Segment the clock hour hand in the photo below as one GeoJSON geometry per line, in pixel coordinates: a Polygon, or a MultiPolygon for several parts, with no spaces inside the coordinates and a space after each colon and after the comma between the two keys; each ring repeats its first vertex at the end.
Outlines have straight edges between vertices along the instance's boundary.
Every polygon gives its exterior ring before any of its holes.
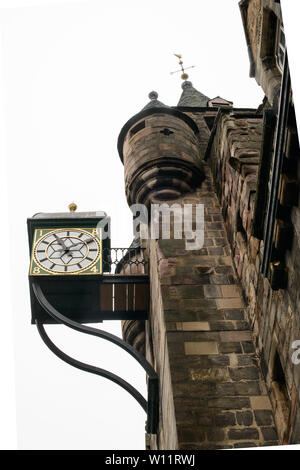
{"type": "Polygon", "coordinates": [[[59,244],[60,244],[64,251],[68,252],[69,250],[69,249],[65,244],[62,239],[61,239],[57,237],[55,237],[58,243],[59,244]]]}
{"type": "Polygon", "coordinates": [[[70,256],[71,257],[73,257],[72,253],[70,251],[70,247],[67,247],[63,240],[57,237],[56,238],[56,239],[58,243],[62,248],[62,249],[56,251],[60,252],[64,251],[65,253],[63,254],[66,254],[70,256]]]}

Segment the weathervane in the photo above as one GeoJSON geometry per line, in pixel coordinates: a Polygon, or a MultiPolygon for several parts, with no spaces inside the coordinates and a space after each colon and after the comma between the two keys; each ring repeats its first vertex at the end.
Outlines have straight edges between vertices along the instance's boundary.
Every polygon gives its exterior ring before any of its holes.
{"type": "Polygon", "coordinates": [[[194,66],[190,66],[185,69],[184,69],[183,65],[182,56],[181,54],[174,54],[179,60],[179,64],[181,67],[181,69],[173,72],[170,72],[170,74],[179,73],[177,72],[182,72],[181,79],[183,80],[187,80],[189,77],[187,73],[185,73],[185,70],[196,67],[194,66]]]}

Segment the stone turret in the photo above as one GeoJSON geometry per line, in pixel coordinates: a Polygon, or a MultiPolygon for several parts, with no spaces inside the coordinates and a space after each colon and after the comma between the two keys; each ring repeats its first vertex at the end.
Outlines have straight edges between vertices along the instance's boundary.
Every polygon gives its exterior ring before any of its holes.
{"type": "Polygon", "coordinates": [[[149,93],[150,101],[141,111],[130,119],[124,126],[119,136],[118,147],[120,157],[124,165],[125,175],[125,187],[128,204],[142,203],[148,206],[151,202],[175,199],[193,190],[200,185],[203,178],[203,173],[199,156],[199,130],[195,121],[189,116],[178,109],[167,106],[157,100],[158,96],[156,92],[149,93]]]}

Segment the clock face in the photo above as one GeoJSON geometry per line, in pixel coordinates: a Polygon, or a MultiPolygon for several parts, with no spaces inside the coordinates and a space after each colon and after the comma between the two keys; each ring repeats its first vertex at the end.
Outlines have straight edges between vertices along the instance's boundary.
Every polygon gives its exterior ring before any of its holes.
{"type": "Polygon", "coordinates": [[[84,229],[74,228],[68,229],[36,229],[32,255],[30,274],[36,275],[55,274],[97,274],[101,273],[101,242],[97,235],[97,230],[94,228],[86,228],[84,229]]]}

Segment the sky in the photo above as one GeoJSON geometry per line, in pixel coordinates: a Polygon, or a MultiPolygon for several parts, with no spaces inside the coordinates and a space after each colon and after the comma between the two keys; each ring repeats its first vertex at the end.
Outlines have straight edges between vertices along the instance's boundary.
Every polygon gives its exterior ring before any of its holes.
{"type": "MultiPolygon", "coordinates": [[[[15,387],[7,387],[7,398],[16,397],[18,449],[145,449],[145,415],[139,404],[122,389],[102,378],[79,371],[63,363],[46,348],[30,320],[28,278],[29,254],[25,219],[38,212],[64,212],[70,202],[75,201],[79,211],[105,210],[112,218],[112,247],[127,247],[132,241],[131,215],[125,199],[123,168],[117,152],[117,139],[122,126],[148,102],[148,93],[153,90],[158,92],[160,101],[168,105],[177,105],[181,92],[180,74],[169,74],[179,68],[174,52],[182,54],[185,66],[196,66],[188,72],[195,88],[212,98],[218,95],[233,102],[235,107],[256,107],[262,102],[263,92],[249,76],[249,60],[237,0],[184,1],[172,0],[144,2],[132,0],[91,1],[12,0],[0,2],[0,125],[1,174],[6,176],[1,186],[5,227],[3,234],[6,249],[3,256],[7,286],[3,295],[12,312],[13,344],[6,353],[15,358],[15,387]]],[[[143,371],[125,352],[96,338],[85,336],[61,326],[47,326],[50,337],[69,355],[119,374],[146,396],[146,383],[143,371]]],[[[100,327],[121,336],[120,322],[104,322],[100,327]]],[[[7,433],[13,435],[14,409],[7,433]]],[[[14,379],[12,368],[8,368],[8,384],[14,379]]],[[[10,324],[11,319],[8,313],[6,321],[10,324]]]]}

